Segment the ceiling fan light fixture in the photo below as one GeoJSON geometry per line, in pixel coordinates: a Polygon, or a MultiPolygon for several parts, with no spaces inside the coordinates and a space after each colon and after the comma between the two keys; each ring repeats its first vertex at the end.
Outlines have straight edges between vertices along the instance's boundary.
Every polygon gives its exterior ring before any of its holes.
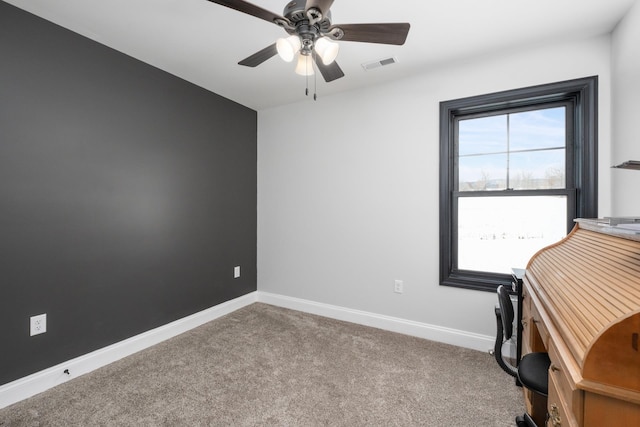
{"type": "Polygon", "coordinates": [[[332,23],[331,8],[335,0],[288,0],[282,15],[271,12],[246,0],[208,0],[211,2],[263,20],[281,27],[288,35],[283,38],[242,60],[237,64],[249,67],[255,67],[278,54],[284,61],[291,62],[297,57],[296,72],[304,76],[313,75],[316,67],[326,83],[331,82],[345,75],[335,60],[338,54],[339,46],[335,41],[342,41],[396,45],[404,45],[410,28],[410,23],[363,23],[336,25],[332,23]]]}
{"type": "Polygon", "coordinates": [[[283,60],[287,62],[291,62],[295,56],[296,53],[300,50],[301,46],[300,38],[296,34],[286,38],[279,38],[276,43],[276,48],[279,55],[283,60]]]}
{"type": "Polygon", "coordinates": [[[328,65],[334,62],[339,52],[339,44],[325,37],[321,37],[316,40],[315,45],[315,49],[317,53],[321,58],[324,65],[328,65]]]}
{"type": "Polygon", "coordinates": [[[309,76],[314,75],[314,70],[312,56],[308,55],[298,54],[298,60],[297,65],[295,71],[296,74],[304,76],[309,76]]]}

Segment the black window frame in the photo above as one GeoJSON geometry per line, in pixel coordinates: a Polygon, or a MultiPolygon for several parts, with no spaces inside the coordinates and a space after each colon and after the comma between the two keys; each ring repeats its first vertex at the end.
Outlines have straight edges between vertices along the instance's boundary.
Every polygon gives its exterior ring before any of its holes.
{"type": "MultiPolygon", "coordinates": [[[[568,216],[579,218],[597,218],[598,161],[597,117],[598,76],[592,76],[583,78],[440,102],[440,285],[494,292],[500,284],[511,283],[512,277],[507,274],[463,270],[457,269],[457,198],[472,196],[456,192],[458,187],[456,170],[457,152],[457,124],[462,119],[540,108],[562,104],[567,105],[571,114],[567,123],[567,131],[573,135],[573,146],[567,146],[565,188],[556,190],[510,190],[473,192],[472,197],[496,196],[550,195],[555,194],[568,196],[568,216]]],[[[573,226],[573,218],[567,218],[567,233],[573,226]]],[[[521,268],[525,266],[512,266],[521,268]]]]}

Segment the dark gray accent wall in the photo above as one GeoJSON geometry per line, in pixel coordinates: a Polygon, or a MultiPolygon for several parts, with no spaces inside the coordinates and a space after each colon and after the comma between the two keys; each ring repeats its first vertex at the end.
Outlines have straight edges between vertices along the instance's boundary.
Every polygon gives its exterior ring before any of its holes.
{"type": "Polygon", "coordinates": [[[256,112],[0,1],[0,385],[256,290],[256,112]],[[29,316],[47,313],[47,333],[29,337],[29,316]],[[233,266],[241,265],[241,278],[233,279],[233,266]]]}

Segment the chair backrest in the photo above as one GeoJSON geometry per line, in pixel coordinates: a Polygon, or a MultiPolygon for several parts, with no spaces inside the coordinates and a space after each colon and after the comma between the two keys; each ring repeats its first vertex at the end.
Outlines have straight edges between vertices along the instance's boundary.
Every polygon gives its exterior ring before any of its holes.
{"type": "Polygon", "coordinates": [[[510,339],[513,334],[513,330],[514,312],[512,302],[509,293],[507,289],[504,285],[500,285],[497,290],[498,296],[498,300],[501,313],[503,329],[503,338],[505,341],[510,339]]]}

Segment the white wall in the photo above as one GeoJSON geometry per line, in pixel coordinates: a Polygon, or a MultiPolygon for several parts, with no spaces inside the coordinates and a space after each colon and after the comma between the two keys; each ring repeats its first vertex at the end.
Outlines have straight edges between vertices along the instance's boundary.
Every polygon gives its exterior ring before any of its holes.
{"type": "MultiPolygon", "coordinates": [[[[612,121],[613,137],[612,164],[618,164],[627,160],[640,160],[640,136],[638,124],[640,115],[640,2],[636,2],[634,6],[615,30],[612,39],[612,90],[613,108],[612,121]]],[[[616,170],[612,171],[613,216],[640,216],[640,198],[637,194],[640,187],[640,171],[626,170],[616,170]]]]}
{"type": "Polygon", "coordinates": [[[603,36],[589,40],[518,50],[493,57],[456,64],[442,69],[426,70],[423,75],[387,85],[330,97],[320,96],[317,102],[309,101],[258,112],[258,290],[491,336],[495,335],[494,294],[439,286],[438,254],[439,250],[439,101],[594,75],[599,75],[600,188],[600,214],[610,214],[610,37],[603,36]],[[400,295],[393,292],[393,279],[404,279],[405,292],[400,295]]]}

